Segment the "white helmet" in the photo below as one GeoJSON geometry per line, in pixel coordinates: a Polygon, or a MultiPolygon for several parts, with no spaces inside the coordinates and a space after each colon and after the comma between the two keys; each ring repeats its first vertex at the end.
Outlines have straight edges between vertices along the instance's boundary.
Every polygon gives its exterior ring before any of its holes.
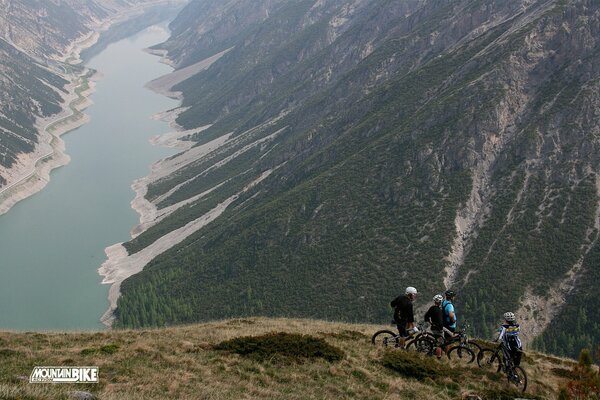
{"type": "Polygon", "coordinates": [[[407,287],[405,291],[405,294],[411,294],[416,295],[417,293],[417,289],[413,287],[407,287]]]}
{"type": "Polygon", "coordinates": [[[441,294],[437,294],[433,297],[433,301],[437,303],[442,302],[443,300],[443,296],[441,294]]]}
{"type": "Polygon", "coordinates": [[[507,312],[503,314],[504,319],[509,322],[514,322],[516,318],[515,319],[515,314],[511,312],[507,312]]]}

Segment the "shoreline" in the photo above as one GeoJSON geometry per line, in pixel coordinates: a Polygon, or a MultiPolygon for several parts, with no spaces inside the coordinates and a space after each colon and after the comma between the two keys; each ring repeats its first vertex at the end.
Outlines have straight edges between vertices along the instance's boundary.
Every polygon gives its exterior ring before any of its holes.
{"type": "MultiPolygon", "coordinates": [[[[52,170],[66,165],[70,162],[70,158],[66,152],[65,144],[61,136],[76,129],[89,122],[90,117],[82,112],[92,104],[90,97],[95,90],[95,83],[101,75],[85,67],[80,73],[73,73],[53,71],[69,82],[66,87],[68,93],[63,96],[62,111],[48,118],[38,120],[35,125],[39,135],[39,141],[32,153],[20,153],[16,167],[5,169],[8,176],[6,185],[0,189],[0,216],[6,213],[19,202],[42,190],[49,182],[52,170]]],[[[56,57],[56,61],[63,62],[77,67],[81,62],[81,52],[97,43],[102,33],[108,30],[114,25],[144,13],[147,9],[161,5],[183,3],[181,0],[158,0],[130,8],[118,14],[98,22],[88,33],[72,41],[62,52],[61,56],[56,57]]]]}
{"type": "Polygon", "coordinates": [[[40,191],[49,183],[51,171],[62,166],[66,165],[70,162],[70,158],[66,153],[65,144],[61,136],[86,124],[91,118],[82,112],[94,103],[89,97],[95,90],[95,83],[100,77],[98,73],[85,69],[82,73],[71,77],[69,87],[69,94],[64,97],[63,111],[55,116],[36,122],[41,139],[34,152],[20,155],[24,171],[16,171],[14,180],[9,182],[5,187],[0,190],[0,215],[7,213],[14,205],[40,191]]]}
{"type": "MultiPolygon", "coordinates": [[[[99,275],[103,276],[102,284],[110,284],[109,295],[109,307],[99,320],[110,330],[115,319],[114,312],[117,308],[117,303],[121,294],[120,287],[124,280],[142,271],[148,263],[161,254],[175,246],[219,217],[241,195],[261,182],[282,165],[282,164],[264,172],[237,193],[221,202],[201,216],[189,222],[185,225],[162,236],[148,246],[130,256],[121,242],[105,248],[106,259],[98,269],[99,275]]],[[[134,238],[178,209],[205,196],[222,185],[221,183],[202,193],[173,205],[160,209],[156,207],[162,196],[149,202],[145,197],[149,185],[154,182],[222,147],[236,141],[238,138],[232,138],[232,133],[225,134],[201,146],[193,147],[194,142],[184,141],[180,138],[210,128],[210,125],[190,130],[181,130],[156,136],[150,139],[151,144],[180,149],[183,151],[175,155],[158,160],[151,165],[151,173],[134,181],[132,188],[136,195],[130,206],[140,215],[140,223],[132,229],[130,237],[134,238]]],[[[173,111],[159,114],[156,117],[172,124],[171,118],[177,113],[179,109],[173,111]]],[[[282,128],[269,136],[253,142],[247,146],[255,146],[277,135],[286,128],[282,128]]],[[[270,125],[278,120],[278,118],[259,126],[270,125]]],[[[246,132],[253,131],[256,127],[246,132]]]]}
{"type": "MultiPolygon", "coordinates": [[[[156,135],[149,140],[152,145],[176,149],[180,152],[170,157],[159,159],[150,165],[150,173],[135,180],[131,186],[135,196],[131,203],[131,207],[139,216],[139,223],[130,230],[131,240],[185,204],[179,204],[160,210],[150,201],[145,198],[149,185],[193,161],[221,147],[229,141],[231,134],[224,135],[202,146],[194,148],[194,142],[182,140],[182,138],[208,129],[211,125],[185,130],[175,122],[178,115],[186,109],[182,107],[182,97],[180,93],[171,91],[172,87],[182,80],[182,76],[189,79],[191,70],[199,73],[207,68],[232,49],[228,49],[194,65],[182,74],[175,70],[146,83],[145,87],[156,93],[179,101],[179,105],[171,110],[155,114],[152,118],[168,123],[172,131],[161,135],[156,135]]],[[[129,255],[122,242],[111,245],[105,249],[106,259],[98,269],[98,274],[103,277],[102,284],[110,284],[108,299],[109,307],[99,320],[110,330],[115,318],[114,313],[120,293],[120,285],[125,279],[141,271],[155,257],[183,240],[189,235],[219,216],[239,194],[222,203],[202,217],[189,223],[183,227],[164,236],[147,248],[133,255],[129,255]]],[[[173,67],[173,62],[167,62],[166,52],[146,49],[149,54],[159,57],[159,62],[173,67]]]]}

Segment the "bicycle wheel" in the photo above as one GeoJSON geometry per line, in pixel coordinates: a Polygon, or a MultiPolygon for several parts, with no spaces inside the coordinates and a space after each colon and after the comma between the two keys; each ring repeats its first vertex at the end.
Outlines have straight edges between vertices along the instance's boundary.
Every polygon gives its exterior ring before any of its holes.
{"type": "Polygon", "coordinates": [[[397,334],[389,330],[382,330],[377,332],[373,335],[371,340],[373,344],[379,347],[389,347],[394,348],[399,346],[399,342],[397,334]]]}
{"type": "Polygon", "coordinates": [[[420,333],[415,336],[411,337],[408,337],[406,340],[405,349],[408,350],[415,350],[417,341],[426,335],[425,333],[420,333]]]}
{"type": "Polygon", "coordinates": [[[473,342],[469,341],[466,345],[475,355],[477,358],[483,349],[480,345],[475,342],[473,342]]]}
{"type": "Polygon", "coordinates": [[[477,359],[477,363],[479,367],[491,372],[499,372],[501,369],[501,360],[499,356],[495,350],[488,349],[484,349],[479,352],[477,359]]]}
{"type": "Polygon", "coordinates": [[[460,346],[456,346],[449,349],[447,353],[448,359],[458,364],[464,364],[464,365],[472,363],[475,359],[475,355],[473,351],[466,347],[460,346]]]}
{"type": "Polygon", "coordinates": [[[435,345],[435,341],[431,338],[427,336],[422,336],[410,341],[406,346],[406,350],[413,350],[420,353],[431,355],[434,353],[435,345]]]}
{"type": "Polygon", "coordinates": [[[527,376],[525,372],[520,366],[516,366],[513,370],[513,373],[508,376],[508,379],[510,383],[514,385],[520,390],[524,393],[527,387],[527,376]]]}

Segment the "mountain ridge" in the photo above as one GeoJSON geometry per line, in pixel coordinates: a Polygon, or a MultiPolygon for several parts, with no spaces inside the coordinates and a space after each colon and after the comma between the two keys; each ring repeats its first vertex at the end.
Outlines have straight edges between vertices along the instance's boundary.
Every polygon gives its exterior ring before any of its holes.
{"type": "MultiPolygon", "coordinates": [[[[197,40],[206,57],[232,47],[232,39],[244,34],[233,48],[206,69],[171,88],[184,96],[174,121],[184,130],[180,139],[191,143],[191,149],[165,162],[191,159],[172,173],[149,183],[145,197],[163,217],[123,246],[124,263],[143,257],[142,272],[122,281],[116,314],[117,326],[142,326],[189,322],[255,314],[273,316],[289,313],[298,316],[374,322],[388,319],[386,305],[402,286],[414,285],[428,297],[451,286],[459,291],[461,311],[483,337],[506,309],[519,310],[538,347],[574,356],[581,347],[593,347],[600,336],[595,300],[580,288],[588,281],[597,282],[593,264],[598,248],[598,186],[597,68],[598,6],[589,1],[449,2],[416,1],[402,2],[348,1],[261,2],[268,12],[209,44],[203,24],[231,16],[218,13],[197,21],[196,31],[187,16],[212,9],[212,1],[193,4],[173,23],[175,35],[156,50],[173,51],[173,63],[181,68],[198,61],[192,53],[180,50],[197,40]],[[161,254],[146,258],[153,243],[195,221],[199,221],[232,196],[238,196],[217,219],[161,254]],[[565,330],[571,304],[578,304],[586,315],[570,339],[554,340],[552,332],[565,330]],[[240,190],[269,170],[271,175],[243,194],[240,190]],[[219,147],[206,154],[197,150],[220,139],[219,147]],[[548,293],[554,293],[558,301],[545,302],[548,293]],[[546,314],[546,303],[555,308],[546,314]]],[[[237,12],[250,4],[239,1],[237,12]]]]}

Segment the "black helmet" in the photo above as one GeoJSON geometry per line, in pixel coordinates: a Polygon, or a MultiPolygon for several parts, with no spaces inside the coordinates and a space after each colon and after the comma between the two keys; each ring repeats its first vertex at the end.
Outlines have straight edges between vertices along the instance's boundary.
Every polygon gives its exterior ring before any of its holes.
{"type": "Polygon", "coordinates": [[[446,298],[453,298],[457,295],[456,294],[455,292],[451,290],[447,290],[445,293],[446,298]]]}

